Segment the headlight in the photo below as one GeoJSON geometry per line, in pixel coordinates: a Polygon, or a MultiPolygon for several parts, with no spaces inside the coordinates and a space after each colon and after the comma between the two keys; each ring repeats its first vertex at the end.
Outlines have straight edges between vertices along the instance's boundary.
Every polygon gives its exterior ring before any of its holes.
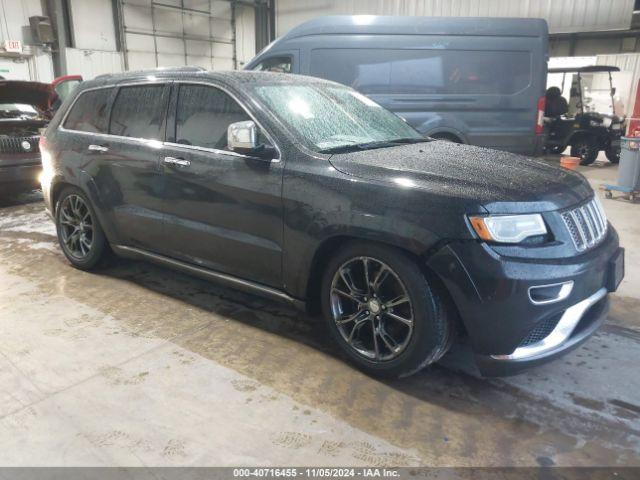
{"type": "Polygon", "coordinates": [[[541,215],[539,214],[528,214],[524,215],[475,216],[469,217],[472,226],[480,238],[486,241],[490,241],[504,243],[518,243],[529,237],[546,234],[547,230],[541,215]]]}

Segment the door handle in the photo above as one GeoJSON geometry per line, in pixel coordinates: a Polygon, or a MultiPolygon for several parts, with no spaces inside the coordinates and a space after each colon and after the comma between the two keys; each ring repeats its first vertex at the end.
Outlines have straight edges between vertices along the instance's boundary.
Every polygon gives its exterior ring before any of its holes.
{"type": "Polygon", "coordinates": [[[174,165],[182,167],[186,167],[190,166],[190,161],[173,157],[165,157],[163,161],[164,161],[165,164],[174,165]]]}
{"type": "Polygon", "coordinates": [[[92,144],[91,143],[88,147],[88,150],[91,151],[95,152],[104,153],[109,151],[109,149],[108,147],[92,144]]]}

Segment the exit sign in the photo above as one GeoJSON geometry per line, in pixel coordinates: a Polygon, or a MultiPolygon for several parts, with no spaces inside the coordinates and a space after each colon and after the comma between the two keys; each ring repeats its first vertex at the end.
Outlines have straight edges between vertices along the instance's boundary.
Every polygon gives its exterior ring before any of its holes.
{"type": "Polygon", "coordinates": [[[17,40],[6,40],[4,43],[4,47],[7,52],[22,53],[22,45],[21,41],[17,40]]]}

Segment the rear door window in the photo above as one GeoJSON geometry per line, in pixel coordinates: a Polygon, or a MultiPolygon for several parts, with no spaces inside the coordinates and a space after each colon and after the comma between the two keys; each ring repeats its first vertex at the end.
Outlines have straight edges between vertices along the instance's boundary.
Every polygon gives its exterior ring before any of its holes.
{"type": "Polygon", "coordinates": [[[176,117],[176,143],[207,148],[225,150],[227,149],[227,130],[229,125],[235,122],[252,120],[245,111],[233,98],[223,91],[214,87],[203,85],[182,85],[179,90],[176,117]]]}
{"type": "Polygon", "coordinates": [[[466,95],[477,94],[510,95],[519,92],[528,87],[531,82],[531,56],[529,51],[481,51],[459,50],[397,49],[317,49],[312,51],[311,60],[311,75],[329,79],[352,87],[366,94],[461,94],[466,95]]]}
{"type": "Polygon", "coordinates": [[[127,137],[155,140],[162,140],[164,136],[164,121],[168,98],[168,91],[164,85],[142,85],[121,87],[118,93],[112,109],[109,134],[127,137]]]}
{"type": "Polygon", "coordinates": [[[63,124],[64,129],[95,133],[106,133],[108,121],[108,108],[109,100],[113,92],[113,88],[103,88],[101,89],[91,90],[81,93],[73,105],[63,124]]]}

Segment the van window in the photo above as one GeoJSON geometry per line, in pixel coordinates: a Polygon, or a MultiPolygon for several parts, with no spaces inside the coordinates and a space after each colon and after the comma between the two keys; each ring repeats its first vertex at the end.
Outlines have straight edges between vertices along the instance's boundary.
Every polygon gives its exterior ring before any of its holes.
{"type": "Polygon", "coordinates": [[[218,149],[227,149],[227,127],[232,123],[251,119],[242,107],[230,96],[218,88],[202,85],[182,85],[179,90],[176,120],[176,142],[181,144],[218,149]]]}
{"type": "Polygon", "coordinates": [[[352,87],[366,94],[386,93],[399,94],[514,94],[528,87],[531,80],[531,62],[530,53],[525,51],[486,51],[407,49],[317,49],[312,51],[310,74],[333,80],[352,87]]]}
{"type": "Polygon", "coordinates": [[[107,116],[109,99],[113,91],[112,87],[102,89],[92,90],[81,93],[68,114],[63,125],[64,129],[96,133],[106,133],[108,120],[107,116]]]}
{"type": "Polygon", "coordinates": [[[160,140],[164,137],[162,129],[167,102],[167,95],[164,85],[143,85],[139,86],[123,87],[119,90],[112,110],[109,130],[110,134],[128,137],[156,140],[160,140]]]}
{"type": "Polygon", "coordinates": [[[253,70],[258,71],[263,71],[283,73],[292,73],[292,58],[289,56],[279,56],[277,57],[271,57],[264,60],[254,67],[253,70]]]}

